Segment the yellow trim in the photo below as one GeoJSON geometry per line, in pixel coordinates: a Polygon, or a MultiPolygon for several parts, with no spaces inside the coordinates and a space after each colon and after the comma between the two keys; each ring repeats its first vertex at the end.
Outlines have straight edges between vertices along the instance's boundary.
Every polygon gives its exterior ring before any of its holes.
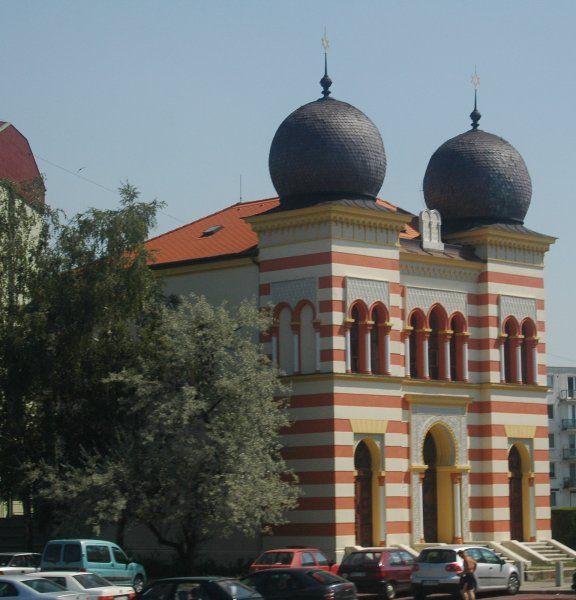
{"type": "Polygon", "coordinates": [[[359,224],[370,226],[379,225],[400,232],[413,219],[412,215],[382,211],[369,211],[363,208],[357,208],[331,204],[324,204],[295,210],[256,215],[245,219],[252,227],[255,232],[267,231],[300,225],[314,224],[328,220],[359,224]]]}
{"type": "Polygon", "coordinates": [[[550,245],[554,244],[557,238],[541,234],[535,235],[526,232],[522,233],[502,230],[488,226],[478,230],[465,232],[453,233],[444,236],[447,241],[474,245],[479,243],[486,244],[493,244],[503,246],[514,246],[528,249],[546,251],[549,249],[550,245]]]}
{"type": "Polygon", "coordinates": [[[349,420],[351,428],[354,433],[365,434],[385,434],[387,428],[388,422],[387,420],[369,419],[351,419],[349,420]]]}
{"type": "Polygon", "coordinates": [[[514,438],[533,439],[535,436],[536,426],[524,425],[505,425],[505,430],[507,437],[514,438]]]}
{"type": "MultiPolygon", "coordinates": [[[[404,251],[400,251],[400,262],[412,263],[431,264],[443,266],[449,266],[480,271],[486,267],[484,262],[471,261],[463,259],[457,259],[424,255],[417,255],[404,251]]],[[[400,268],[402,271],[402,264],[400,268]]]]}
{"type": "Polygon", "coordinates": [[[424,464],[413,464],[409,466],[409,470],[416,472],[423,472],[427,470],[428,466],[424,464]]]}
{"type": "Polygon", "coordinates": [[[210,262],[199,264],[190,264],[179,266],[175,266],[167,268],[162,268],[161,264],[152,263],[150,266],[155,275],[159,277],[171,276],[182,276],[191,273],[195,273],[216,270],[235,268],[254,265],[254,261],[250,258],[243,258],[224,260],[220,261],[216,260],[210,262]]]}
{"type": "Polygon", "coordinates": [[[419,404],[445,406],[458,406],[467,407],[472,402],[472,398],[469,396],[457,396],[438,394],[413,394],[409,393],[404,395],[404,398],[411,404],[419,404]]]}

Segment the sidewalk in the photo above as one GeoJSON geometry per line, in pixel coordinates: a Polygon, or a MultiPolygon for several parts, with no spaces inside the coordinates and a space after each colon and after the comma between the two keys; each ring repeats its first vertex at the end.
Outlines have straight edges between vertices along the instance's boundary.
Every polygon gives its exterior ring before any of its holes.
{"type": "Polygon", "coordinates": [[[575,594],[571,587],[572,583],[571,578],[565,578],[564,582],[562,586],[557,586],[555,580],[527,581],[523,582],[520,589],[520,593],[548,594],[560,593],[564,594],[568,593],[575,594]]]}

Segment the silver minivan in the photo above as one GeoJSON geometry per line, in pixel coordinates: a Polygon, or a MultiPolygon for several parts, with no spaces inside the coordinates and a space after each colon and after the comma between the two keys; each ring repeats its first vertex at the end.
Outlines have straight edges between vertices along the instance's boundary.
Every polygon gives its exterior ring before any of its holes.
{"type": "Polygon", "coordinates": [[[415,600],[422,600],[427,594],[442,593],[449,593],[458,595],[460,578],[463,571],[463,562],[456,552],[460,550],[466,550],[469,556],[477,562],[477,568],[475,574],[477,582],[477,591],[489,591],[504,590],[510,595],[516,594],[520,587],[520,579],[518,569],[512,564],[507,563],[491,550],[484,546],[462,545],[447,545],[424,548],[415,560],[411,577],[411,589],[415,600]]]}

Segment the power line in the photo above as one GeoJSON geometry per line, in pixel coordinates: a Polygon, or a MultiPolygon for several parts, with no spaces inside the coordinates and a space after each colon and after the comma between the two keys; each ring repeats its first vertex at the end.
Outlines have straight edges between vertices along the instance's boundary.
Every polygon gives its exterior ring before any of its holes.
{"type": "MultiPolygon", "coordinates": [[[[115,195],[118,195],[118,190],[114,190],[103,185],[80,174],[55,163],[36,154],[35,153],[35,157],[50,165],[78,178],[98,187],[115,195]]],[[[164,211],[160,210],[158,212],[180,223],[186,224],[186,222],[164,211]]]]}

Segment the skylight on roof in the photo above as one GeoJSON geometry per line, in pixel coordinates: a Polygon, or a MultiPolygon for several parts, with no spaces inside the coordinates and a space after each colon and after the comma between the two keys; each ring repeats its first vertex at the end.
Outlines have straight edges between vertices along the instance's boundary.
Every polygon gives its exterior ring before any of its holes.
{"type": "Polygon", "coordinates": [[[208,237],[213,235],[217,232],[221,230],[223,227],[222,225],[216,225],[211,227],[210,227],[203,231],[201,235],[201,237],[208,237]]]}

